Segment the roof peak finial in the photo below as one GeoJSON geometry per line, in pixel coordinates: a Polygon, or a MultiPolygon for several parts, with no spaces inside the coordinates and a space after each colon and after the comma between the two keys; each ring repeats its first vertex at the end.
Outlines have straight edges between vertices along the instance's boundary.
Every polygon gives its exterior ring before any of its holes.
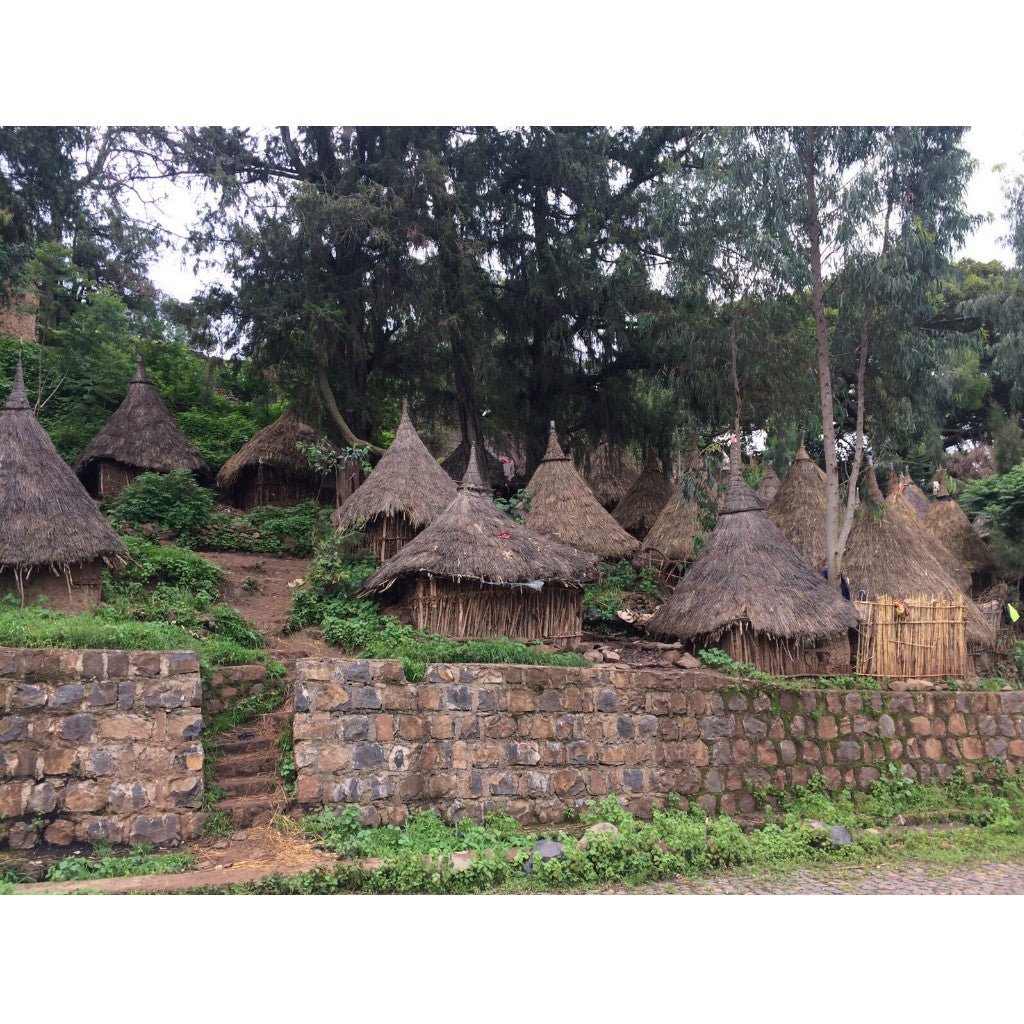
{"type": "Polygon", "coordinates": [[[546,451],[542,460],[543,462],[555,460],[566,460],[567,458],[558,441],[557,432],[554,419],[550,421],[548,443],[546,451]]]}
{"type": "Polygon", "coordinates": [[[10,393],[4,405],[3,409],[31,409],[25,386],[21,354],[19,354],[12,385],[10,393]]]}
{"type": "Polygon", "coordinates": [[[136,368],[131,383],[142,383],[147,384],[151,383],[147,375],[139,344],[137,338],[135,342],[136,364],[136,368]]]}
{"type": "Polygon", "coordinates": [[[467,467],[458,489],[487,494],[489,490],[482,479],[476,459],[476,446],[475,442],[470,445],[467,467]]]}

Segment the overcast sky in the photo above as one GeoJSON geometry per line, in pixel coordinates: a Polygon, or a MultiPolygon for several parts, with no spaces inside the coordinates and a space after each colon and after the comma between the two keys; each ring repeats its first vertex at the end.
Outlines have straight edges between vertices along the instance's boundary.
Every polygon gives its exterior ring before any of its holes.
{"type": "MultiPolygon", "coordinates": [[[[1024,148],[1024,122],[1014,124],[998,123],[980,124],[971,128],[966,137],[966,145],[978,163],[969,188],[968,203],[970,212],[993,217],[975,231],[960,255],[983,261],[998,259],[1007,264],[1013,263],[1012,253],[1001,239],[1008,229],[1004,216],[1003,177],[1024,173],[1021,152],[1024,148]],[[993,169],[998,165],[1005,165],[1001,173],[993,169]]],[[[166,252],[152,267],[153,282],[166,294],[182,300],[190,299],[195,292],[218,279],[216,269],[206,268],[194,274],[191,260],[183,262],[179,252],[166,252]]],[[[160,219],[167,228],[180,235],[185,233],[194,214],[199,196],[184,189],[172,189],[158,204],[160,219]]]]}

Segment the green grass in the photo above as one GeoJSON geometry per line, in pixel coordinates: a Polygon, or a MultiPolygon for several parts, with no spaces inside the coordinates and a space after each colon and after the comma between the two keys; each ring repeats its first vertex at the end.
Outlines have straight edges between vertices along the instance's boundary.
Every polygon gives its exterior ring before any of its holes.
{"type": "Polygon", "coordinates": [[[92,857],[70,856],[51,866],[46,872],[46,880],[51,882],[124,877],[155,874],[179,873],[191,869],[195,864],[195,858],[189,853],[154,853],[152,846],[139,846],[124,855],[113,855],[108,848],[98,844],[92,857]]]}

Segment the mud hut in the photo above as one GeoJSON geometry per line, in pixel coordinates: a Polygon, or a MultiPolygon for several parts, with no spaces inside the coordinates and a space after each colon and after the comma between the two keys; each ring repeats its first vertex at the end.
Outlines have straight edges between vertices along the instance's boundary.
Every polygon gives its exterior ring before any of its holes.
{"type": "Polygon", "coordinates": [[[524,525],[535,532],[578,550],[592,553],[604,561],[616,561],[630,556],[638,547],[638,541],[627,533],[602,506],[561,448],[553,421],[550,427],[548,449],[525,489],[532,495],[524,525]]]}
{"type": "Polygon", "coordinates": [[[735,659],[776,674],[796,675],[847,671],[850,663],[849,630],[857,626],[857,614],[852,605],[833,590],[818,571],[809,566],[765,513],[762,502],[742,478],[738,449],[734,447],[726,495],[715,529],[669,600],[655,614],[646,626],[653,635],[680,640],[690,651],[717,646],[735,659]]]}
{"type": "MultiPolygon", "coordinates": [[[[897,599],[905,600],[921,595],[938,595],[952,598],[962,594],[969,584],[969,577],[936,542],[933,536],[897,506],[905,498],[897,493],[890,502],[883,497],[872,466],[868,466],[866,471],[869,500],[858,508],[845,549],[842,566],[853,596],[871,601],[884,595],[897,599]]],[[[968,599],[966,606],[968,641],[983,647],[994,642],[993,631],[976,605],[968,599]]]]}
{"type": "Polygon", "coordinates": [[[100,602],[103,567],[121,568],[127,560],[127,549],[37,421],[27,398],[20,359],[10,394],[0,412],[0,593],[17,593],[23,604],[44,596],[51,608],[75,613],[100,602]]]}
{"type": "MultiPolygon", "coordinates": [[[[695,543],[697,536],[706,532],[701,523],[703,512],[700,502],[694,497],[683,497],[679,489],[673,488],[668,500],[644,540],[640,556],[642,562],[668,569],[691,562],[695,555],[695,543]]],[[[691,449],[687,462],[687,471],[697,484],[697,488],[706,492],[711,487],[717,493],[717,481],[706,482],[706,475],[696,446],[691,449]]]]}
{"type": "Polygon", "coordinates": [[[188,469],[204,485],[210,483],[212,476],[199,450],[188,438],[174,420],[156,388],[148,379],[141,355],[138,355],[135,373],[128,386],[126,397],[78,458],[74,470],[92,497],[104,498],[116,495],[138,475],[149,472],[166,473],[188,469]]]}
{"type": "Polygon", "coordinates": [[[440,516],[456,496],[456,484],[429,453],[409,419],[407,403],[403,402],[402,414],[392,443],[365,481],[333,514],[332,521],[341,531],[358,526],[365,535],[359,549],[373,554],[383,563],[421,530],[440,516]]]}
{"type": "Polygon", "coordinates": [[[767,507],[777,494],[780,486],[780,481],[776,473],[773,463],[768,461],[766,465],[765,475],[757,491],[758,496],[767,507]]]}
{"type": "Polygon", "coordinates": [[[297,447],[299,442],[315,443],[322,437],[290,406],[278,419],[260,431],[226,462],[217,475],[215,485],[235,507],[245,510],[262,506],[290,507],[312,497],[325,504],[334,503],[339,488],[335,474],[318,474],[297,447]]]}
{"type": "Polygon", "coordinates": [[[672,493],[673,487],[663,474],[659,459],[652,452],[648,457],[643,471],[615,508],[612,514],[625,531],[642,541],[654,524],[672,493]]]}
{"type": "Polygon", "coordinates": [[[802,441],[793,462],[767,509],[768,516],[796,549],[807,564],[820,571],[827,563],[825,528],[827,503],[825,474],[809,457],[802,441]]]}
{"type": "Polygon", "coordinates": [[[995,584],[999,571],[999,566],[990,550],[972,526],[966,515],[947,490],[944,473],[940,470],[938,495],[936,500],[930,504],[926,524],[932,534],[971,575],[973,592],[980,593],[995,584]]]}
{"type": "Polygon", "coordinates": [[[625,450],[606,441],[601,441],[592,453],[588,452],[584,459],[582,474],[598,501],[606,510],[611,511],[622,499],[637,480],[640,474],[640,468],[625,450]]]}
{"type": "Polygon", "coordinates": [[[364,593],[377,595],[385,607],[418,628],[457,639],[506,637],[521,641],[544,640],[561,645],[571,644],[581,635],[583,586],[597,576],[597,558],[557,543],[513,522],[492,503],[472,457],[455,499],[438,519],[408,543],[367,580],[364,593]]]}

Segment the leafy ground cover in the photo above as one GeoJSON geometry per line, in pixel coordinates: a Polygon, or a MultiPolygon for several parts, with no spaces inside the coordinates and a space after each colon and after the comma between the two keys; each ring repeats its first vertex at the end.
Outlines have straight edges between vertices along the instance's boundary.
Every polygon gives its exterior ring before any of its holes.
{"type": "Polygon", "coordinates": [[[891,766],[868,792],[829,791],[821,775],[768,808],[768,819],[761,827],[747,831],[729,817],[709,817],[698,807],[678,799],[646,821],[635,818],[612,797],[588,805],[579,815],[580,826],[609,822],[617,830],[589,833],[582,849],[578,843],[580,827],[543,832],[531,831],[504,814],[489,814],[481,824],[463,821],[448,825],[430,811],[411,815],[403,827],[363,828],[358,808],[351,806],[337,814],[327,809],[302,819],[299,826],[318,846],[350,861],[287,878],[276,876],[219,891],[238,893],[453,893],[575,890],[615,883],[633,885],[678,875],[696,877],[726,870],[775,871],[812,866],[897,864],[910,860],[952,865],[981,860],[1012,860],[1024,856],[1024,792],[1015,780],[995,770],[973,781],[959,771],[943,786],[922,785],[904,778],[891,766]],[[565,856],[545,863],[528,852],[541,837],[562,842],[565,856]],[[853,833],[850,845],[835,845],[826,830],[813,826],[812,820],[846,827],[853,833]],[[927,818],[930,828],[886,828],[901,816],[927,818]],[[454,871],[453,853],[473,850],[473,862],[454,871]],[[362,857],[384,860],[375,871],[361,865],[362,857]]]}
{"type": "Polygon", "coordinates": [[[643,612],[653,611],[665,599],[658,585],[658,573],[656,569],[648,567],[637,570],[625,559],[613,564],[602,563],[599,580],[585,588],[583,601],[584,621],[587,627],[597,632],[604,632],[622,628],[622,622],[616,613],[626,609],[643,612]]]}
{"type": "Polygon", "coordinates": [[[195,866],[196,860],[193,855],[185,852],[171,853],[155,853],[153,847],[147,845],[137,846],[125,854],[115,855],[107,844],[97,844],[91,857],[69,856],[52,865],[46,872],[46,880],[51,882],[85,879],[100,879],[158,874],[177,873],[189,870],[195,866]]]}

